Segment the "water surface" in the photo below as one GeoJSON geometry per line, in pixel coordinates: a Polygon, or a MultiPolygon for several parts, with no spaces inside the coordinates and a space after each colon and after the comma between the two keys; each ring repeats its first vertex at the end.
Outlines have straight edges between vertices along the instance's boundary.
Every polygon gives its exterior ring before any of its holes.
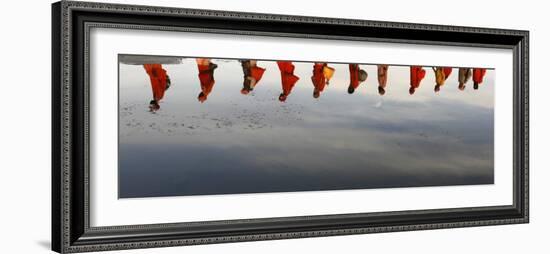
{"type": "Polygon", "coordinates": [[[239,61],[212,59],[219,67],[213,72],[216,81],[212,92],[203,104],[196,99],[201,90],[196,62],[191,58],[183,58],[163,65],[173,83],[160,103],[160,110],[154,113],[149,112],[148,105],[152,97],[149,77],[142,66],[132,62],[120,63],[119,68],[119,198],[302,191],[485,184],[493,184],[494,128],[494,70],[489,70],[478,90],[473,90],[471,79],[463,92],[458,89],[458,71],[456,67],[439,93],[434,92],[435,81],[432,69],[426,66],[426,77],[414,95],[409,95],[409,66],[390,66],[385,96],[378,95],[375,65],[361,65],[370,75],[353,94],[348,94],[349,74],[348,66],[343,64],[328,64],[336,69],[334,76],[318,99],[313,98],[312,63],[295,63],[295,73],[300,79],[285,102],[277,101],[281,90],[280,74],[275,62],[259,61],[257,65],[267,69],[252,94],[242,95],[243,72],[239,61]]]}

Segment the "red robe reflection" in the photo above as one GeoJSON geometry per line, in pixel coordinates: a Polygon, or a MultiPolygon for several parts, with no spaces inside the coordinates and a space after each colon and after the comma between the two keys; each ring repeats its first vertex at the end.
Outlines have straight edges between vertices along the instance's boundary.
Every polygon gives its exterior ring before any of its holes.
{"type": "Polygon", "coordinates": [[[411,66],[410,69],[410,86],[409,93],[412,95],[420,85],[421,81],[422,81],[426,74],[426,71],[420,66],[411,66]]]}
{"type": "Polygon", "coordinates": [[[165,69],[163,69],[161,64],[144,64],[143,66],[149,76],[151,84],[153,95],[153,100],[158,102],[162,99],[167,88],[167,73],[165,69]]]}
{"type": "Polygon", "coordinates": [[[486,69],[484,68],[474,68],[473,71],[473,75],[474,89],[478,89],[479,84],[483,83],[483,79],[486,73],[486,69]]]}
{"type": "Polygon", "coordinates": [[[359,65],[355,64],[349,64],[350,78],[350,86],[353,87],[354,90],[358,87],[360,83],[359,78],[359,69],[360,71],[359,65]]]}
{"type": "Polygon", "coordinates": [[[445,80],[448,79],[448,78],[452,72],[452,67],[443,67],[443,71],[445,76],[445,80]]]}
{"type": "Polygon", "coordinates": [[[250,77],[255,80],[255,84],[257,84],[261,79],[262,78],[265,71],[265,68],[263,68],[256,66],[252,66],[250,69],[250,77]]]}
{"type": "Polygon", "coordinates": [[[288,96],[299,79],[294,73],[295,67],[292,62],[288,61],[277,61],[277,64],[279,68],[281,75],[281,80],[282,88],[283,92],[279,95],[279,100],[283,102],[286,101],[286,100],[288,96]]]}

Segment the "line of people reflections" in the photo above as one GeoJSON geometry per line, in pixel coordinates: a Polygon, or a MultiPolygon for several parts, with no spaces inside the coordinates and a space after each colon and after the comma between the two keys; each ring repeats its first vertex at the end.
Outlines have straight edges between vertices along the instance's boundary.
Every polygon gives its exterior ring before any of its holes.
{"type": "MultiPolygon", "coordinates": [[[[154,63],[152,64],[144,64],[143,66],[150,79],[152,90],[153,98],[150,102],[149,107],[150,111],[154,112],[160,109],[159,103],[163,98],[165,93],[171,85],[171,81],[169,76],[161,64],[154,63]]],[[[198,77],[200,82],[201,90],[197,98],[202,103],[206,101],[212,92],[215,83],[214,72],[218,66],[209,58],[196,58],[196,62],[199,72],[198,77]]],[[[256,60],[239,60],[242,66],[243,74],[243,86],[240,92],[244,95],[248,94],[256,88],[262,77],[266,69],[258,66],[256,60]]],[[[300,78],[294,74],[295,66],[292,61],[276,61],[281,75],[281,84],[282,90],[278,98],[280,102],[285,102],[290,95],[294,87],[300,78]]],[[[330,80],[333,76],[335,69],[329,66],[328,63],[318,62],[314,62],[311,79],[313,86],[313,98],[319,98],[325,87],[329,85],[330,80]]],[[[461,91],[465,89],[467,83],[471,78],[473,81],[473,88],[477,90],[482,83],[486,72],[486,68],[458,68],[458,87],[461,91]]],[[[349,80],[348,93],[353,94],[360,84],[367,80],[368,74],[364,69],[361,69],[359,64],[348,64],[350,77],[349,80]]],[[[413,95],[420,85],[426,74],[426,70],[421,66],[410,66],[410,83],[409,94],[413,95]]],[[[434,90],[437,94],[445,83],[447,79],[453,71],[453,67],[431,67],[435,76],[435,85],[434,90]]],[[[377,66],[378,91],[380,95],[384,95],[386,91],[387,81],[388,77],[389,65],[381,64],[377,66]]]]}

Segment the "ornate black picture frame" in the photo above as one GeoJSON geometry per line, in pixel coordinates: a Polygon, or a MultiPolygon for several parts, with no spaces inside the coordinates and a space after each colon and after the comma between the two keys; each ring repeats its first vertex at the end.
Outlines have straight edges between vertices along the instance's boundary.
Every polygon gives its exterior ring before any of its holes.
{"type": "Polygon", "coordinates": [[[529,108],[529,31],[356,20],[216,11],[82,2],[62,1],[53,4],[52,9],[52,240],[52,250],[63,253],[174,246],[200,244],[356,234],[523,223],[527,223],[529,219],[529,181],[528,176],[529,160],[529,108]],[[513,205],[507,206],[469,207],[445,209],[347,214],[200,222],[103,227],[91,227],[89,223],[90,209],[89,176],[89,139],[88,60],[89,49],[88,32],[91,27],[103,27],[173,31],[185,31],[306,38],[312,38],[437,45],[500,48],[513,50],[513,149],[513,162],[514,180],[513,205]]]}

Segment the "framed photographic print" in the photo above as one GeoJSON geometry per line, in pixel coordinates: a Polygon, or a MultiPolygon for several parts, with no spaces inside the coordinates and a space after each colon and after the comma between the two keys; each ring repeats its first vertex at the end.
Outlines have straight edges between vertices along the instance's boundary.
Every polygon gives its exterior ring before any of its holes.
{"type": "Polygon", "coordinates": [[[52,164],[52,250],[63,253],[354,234],[522,223],[528,223],[528,70],[528,31],[218,11],[129,5],[63,1],[52,4],[52,43],[53,145],[52,164]]]}

